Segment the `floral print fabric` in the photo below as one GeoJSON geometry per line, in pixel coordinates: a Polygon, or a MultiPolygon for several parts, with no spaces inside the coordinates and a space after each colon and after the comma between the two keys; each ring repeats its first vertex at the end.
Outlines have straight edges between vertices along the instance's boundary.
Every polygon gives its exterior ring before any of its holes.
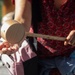
{"type": "MultiPolygon", "coordinates": [[[[38,28],[39,26],[38,31],[38,33],[49,35],[63,37],[67,37],[70,31],[75,29],[75,1],[73,0],[68,0],[67,3],[66,3],[63,5],[58,9],[55,8],[54,4],[54,0],[42,0],[40,1],[41,3],[41,7],[42,11],[41,9],[42,15],[42,22],[38,23],[38,28]]],[[[67,55],[73,51],[74,49],[75,48],[69,45],[68,46],[64,46],[64,42],[60,41],[50,40],[39,38],[37,39],[39,43],[38,46],[39,54],[42,56],[49,57],[47,56],[52,56],[65,55],[65,54],[67,55]]]]}

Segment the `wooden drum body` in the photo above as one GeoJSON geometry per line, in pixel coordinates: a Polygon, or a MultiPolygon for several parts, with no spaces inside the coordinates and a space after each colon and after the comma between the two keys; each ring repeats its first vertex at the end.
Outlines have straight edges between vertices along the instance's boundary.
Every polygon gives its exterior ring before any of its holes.
{"type": "Polygon", "coordinates": [[[2,25],[1,30],[1,37],[10,43],[15,44],[13,43],[18,43],[24,38],[25,32],[24,28],[21,24],[14,20],[11,20],[7,21],[2,25]]]}

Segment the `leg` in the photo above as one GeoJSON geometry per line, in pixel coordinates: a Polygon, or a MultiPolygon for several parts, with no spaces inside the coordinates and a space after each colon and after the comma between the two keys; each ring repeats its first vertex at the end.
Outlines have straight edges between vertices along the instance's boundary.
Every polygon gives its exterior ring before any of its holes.
{"type": "Polygon", "coordinates": [[[57,68],[58,68],[61,74],[62,75],[74,75],[75,73],[75,58],[67,57],[57,57],[55,60],[57,68]]]}
{"type": "Polygon", "coordinates": [[[27,75],[38,75],[38,64],[37,63],[38,59],[39,58],[35,57],[31,59],[24,62],[23,61],[24,70],[24,74],[27,75]]]}
{"type": "Polygon", "coordinates": [[[54,59],[43,59],[45,60],[40,60],[39,63],[41,67],[40,74],[38,75],[50,75],[50,72],[52,68],[56,68],[55,67],[54,59]]]}

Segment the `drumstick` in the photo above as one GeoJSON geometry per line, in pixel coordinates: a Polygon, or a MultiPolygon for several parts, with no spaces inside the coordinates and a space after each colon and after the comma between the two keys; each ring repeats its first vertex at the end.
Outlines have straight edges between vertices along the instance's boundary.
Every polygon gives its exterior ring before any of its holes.
{"type": "Polygon", "coordinates": [[[46,39],[55,40],[61,41],[65,41],[66,38],[64,37],[53,36],[49,35],[39,34],[33,33],[25,32],[25,36],[33,37],[37,37],[46,39]]]}

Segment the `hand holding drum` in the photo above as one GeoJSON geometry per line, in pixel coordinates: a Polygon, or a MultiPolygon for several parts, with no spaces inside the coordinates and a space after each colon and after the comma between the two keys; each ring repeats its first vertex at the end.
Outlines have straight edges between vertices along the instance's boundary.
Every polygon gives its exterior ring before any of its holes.
{"type": "Polygon", "coordinates": [[[53,36],[47,35],[37,34],[33,33],[25,32],[25,30],[23,26],[24,25],[22,25],[16,21],[14,20],[9,20],[7,21],[2,25],[1,30],[1,37],[7,41],[12,44],[18,43],[24,39],[24,37],[28,37],[26,36],[33,37],[40,37],[41,38],[54,40],[65,41],[65,38],[63,37],[53,36]]]}

